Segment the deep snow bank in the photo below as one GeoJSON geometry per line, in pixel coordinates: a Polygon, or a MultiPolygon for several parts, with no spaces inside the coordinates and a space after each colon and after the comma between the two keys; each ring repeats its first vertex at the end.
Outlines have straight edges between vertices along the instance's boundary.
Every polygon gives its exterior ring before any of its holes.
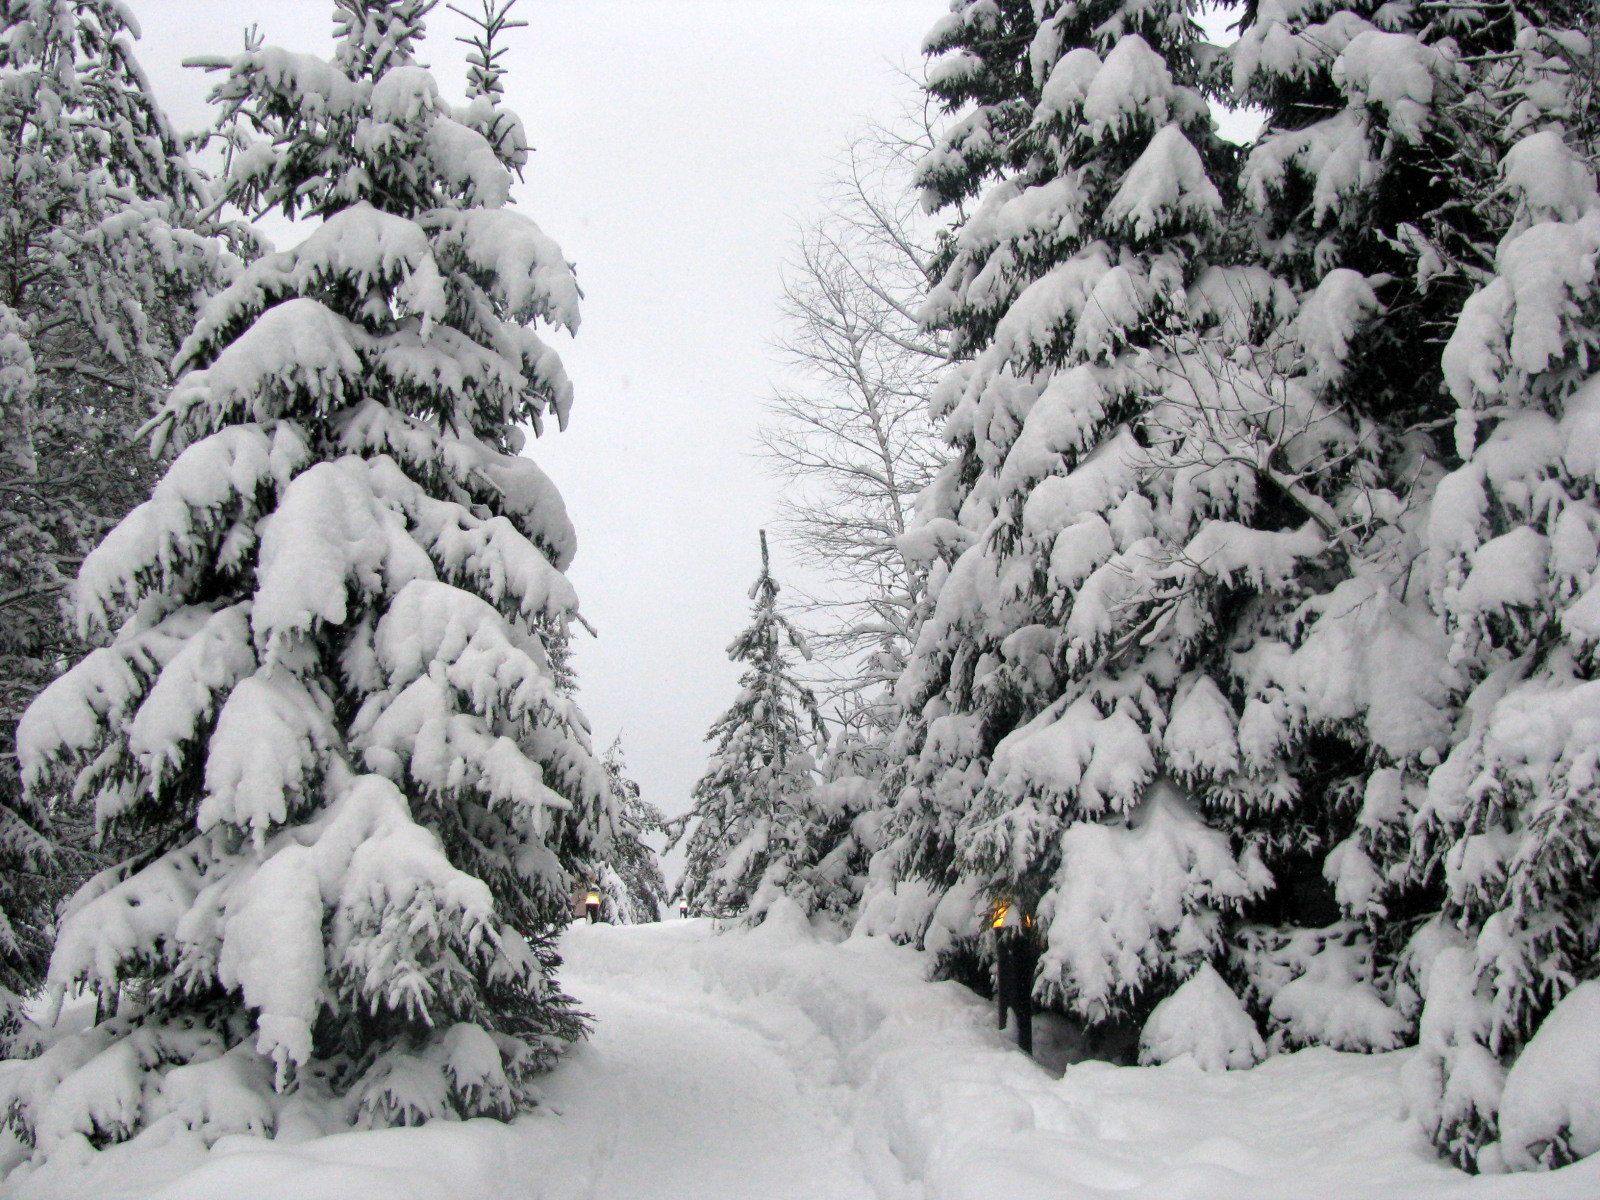
{"type": "Polygon", "coordinates": [[[781,928],[708,936],[702,921],[675,926],[586,930],[568,943],[573,976],[674,992],[699,989],[728,1019],[760,1029],[815,1086],[831,1088],[882,1195],[910,1200],[1103,1200],[1313,1200],[1591,1200],[1600,1194],[1600,1161],[1545,1175],[1471,1178],[1438,1162],[1403,1114],[1398,1075],[1409,1052],[1370,1056],[1317,1050],[1277,1056],[1251,1071],[1211,1074],[1184,1060],[1149,1069],[1078,1063],[1056,1081],[1005,1043],[992,1027],[992,1010],[958,985],[924,983],[925,956],[871,937],[834,944],[816,940],[786,917],[781,928]]]}
{"type": "Polygon", "coordinates": [[[290,1130],[288,1139],[228,1138],[208,1150],[181,1129],[157,1129],[128,1145],[12,1175],[5,1193],[22,1199],[363,1200],[563,1200],[608,1195],[622,1182],[606,1163],[626,1155],[633,1200],[726,1200],[767,1178],[811,1172],[836,1195],[875,1194],[890,1200],[1287,1200],[1591,1200],[1600,1194],[1600,1161],[1549,1174],[1470,1178],[1438,1163],[1402,1115],[1398,1076],[1408,1052],[1366,1057],[1318,1050],[1279,1056],[1252,1070],[1210,1075],[1184,1060],[1153,1069],[1078,1064],[1057,1081],[1007,1045],[993,1029],[990,1009],[957,985],[924,983],[925,956],[879,939],[820,940],[790,911],[762,929],[715,934],[703,920],[637,927],[578,926],[566,937],[564,982],[602,1018],[591,1045],[578,1050],[547,1080],[545,1107],[508,1126],[485,1121],[322,1137],[290,1130]],[[731,1180],[700,1131],[722,1128],[733,1108],[743,1121],[733,1142],[748,1162],[747,1179],[731,1180]],[[764,1091],[736,1075],[784,1076],[764,1091]]]}

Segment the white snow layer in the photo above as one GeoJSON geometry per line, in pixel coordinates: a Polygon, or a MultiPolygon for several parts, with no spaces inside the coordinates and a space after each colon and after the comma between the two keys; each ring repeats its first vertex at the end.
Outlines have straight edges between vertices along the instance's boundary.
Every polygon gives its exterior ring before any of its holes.
{"type": "Polygon", "coordinates": [[[1507,1074],[1500,1109],[1502,1145],[1506,1159],[1513,1167],[1532,1168],[1539,1162],[1538,1148],[1563,1137],[1573,1155],[1591,1155],[1600,1149],[1600,1091],[1594,1086],[1600,1071],[1600,982],[1588,981],[1580,984],[1558,1003],[1507,1074]]]}
{"type": "MultiPolygon", "coordinates": [[[[1359,1056],[1322,1049],[1275,1056],[1254,1069],[1207,1073],[1187,1055],[1161,1067],[1124,1068],[1084,1061],[1054,1079],[994,1032],[992,1010],[956,984],[925,984],[926,956],[875,937],[832,944],[791,911],[754,930],[715,935],[706,920],[631,927],[577,926],[566,936],[564,983],[599,1020],[593,1040],[572,1052],[546,1083],[544,1106],[512,1123],[436,1120],[418,1128],[324,1134],[306,1120],[282,1120],[275,1142],[247,1130],[206,1149],[175,1114],[129,1144],[12,1172],[6,1194],[18,1200],[523,1200],[922,1200],[1283,1200],[1587,1200],[1600,1192],[1600,1159],[1550,1173],[1470,1177],[1436,1161],[1401,1111],[1398,1075],[1414,1051],[1359,1056]]],[[[218,1103],[232,1092],[224,1073],[195,1081],[190,1104],[218,1103]]]]}
{"type": "Polygon", "coordinates": [[[1189,1055],[1196,1066],[1208,1071],[1247,1068],[1257,1064],[1266,1056],[1266,1045],[1237,996],[1209,962],[1204,962],[1183,985],[1154,1009],[1143,1028],[1140,1041],[1140,1061],[1146,1065],[1170,1062],[1189,1055]]]}

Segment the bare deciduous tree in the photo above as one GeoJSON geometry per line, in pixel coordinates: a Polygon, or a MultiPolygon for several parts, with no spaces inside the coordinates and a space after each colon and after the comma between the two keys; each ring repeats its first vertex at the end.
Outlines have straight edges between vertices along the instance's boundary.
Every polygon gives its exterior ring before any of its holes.
{"type": "Polygon", "coordinates": [[[928,283],[925,266],[934,256],[935,225],[921,213],[910,183],[915,162],[932,147],[931,114],[914,109],[891,125],[869,125],[842,153],[819,219],[802,229],[784,282],[784,329],[777,346],[797,382],[776,390],[765,403],[771,418],[758,434],[760,451],[774,473],[790,485],[781,504],[781,530],[818,581],[797,606],[819,625],[813,644],[843,721],[872,720],[868,691],[894,672],[912,638],[923,587],[922,573],[902,556],[895,542],[906,531],[915,498],[944,460],[943,448],[927,413],[927,397],[947,360],[939,338],[920,329],[916,313],[928,283]]]}

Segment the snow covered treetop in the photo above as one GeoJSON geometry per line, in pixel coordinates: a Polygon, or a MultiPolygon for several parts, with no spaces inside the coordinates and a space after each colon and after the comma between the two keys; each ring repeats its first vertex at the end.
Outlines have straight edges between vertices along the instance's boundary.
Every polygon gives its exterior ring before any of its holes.
{"type": "Polygon", "coordinates": [[[465,108],[450,107],[411,52],[429,4],[340,0],[338,51],[333,62],[273,47],[257,47],[230,59],[197,60],[228,75],[214,93],[234,145],[227,179],[229,200],[245,209],[322,217],[325,223],[297,248],[258,260],[212,307],[179,353],[178,370],[195,369],[164,415],[187,441],[234,421],[304,414],[314,395],[329,409],[345,407],[364,381],[407,415],[436,419],[447,429],[480,437],[509,425],[539,425],[547,411],[565,425],[571,388],[555,354],[525,326],[537,319],[571,331],[577,328],[579,289],[561,250],[528,218],[507,208],[514,169],[527,159],[520,125],[482,85],[465,108]]]}
{"type": "MultiPolygon", "coordinates": [[[[468,205],[500,206],[508,200],[512,167],[525,160],[526,145],[482,132],[483,104],[453,109],[441,99],[431,73],[416,63],[412,53],[433,0],[386,3],[376,0],[337,0],[338,49],[332,62],[274,47],[258,47],[230,59],[194,59],[197,64],[230,72],[213,96],[223,107],[223,123],[244,120],[270,140],[252,144],[236,157],[229,172],[232,193],[243,207],[326,215],[360,199],[407,217],[438,207],[442,192],[468,205]]],[[[493,107],[493,93],[476,96],[493,107]]]]}

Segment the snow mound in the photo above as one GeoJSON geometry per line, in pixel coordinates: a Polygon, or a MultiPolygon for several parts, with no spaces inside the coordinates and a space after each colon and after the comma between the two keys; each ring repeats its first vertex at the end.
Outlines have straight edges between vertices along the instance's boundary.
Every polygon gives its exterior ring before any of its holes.
{"type": "Polygon", "coordinates": [[[763,920],[756,928],[755,933],[763,938],[808,941],[813,939],[814,935],[809,919],[803,909],[787,894],[780,894],[767,905],[763,920]]]}
{"type": "Polygon", "coordinates": [[[1187,1055],[1204,1071],[1219,1071],[1256,1066],[1267,1054],[1259,1033],[1237,996],[1210,963],[1203,963],[1177,991],[1157,1005],[1146,1022],[1140,1040],[1140,1064],[1159,1065],[1187,1055]]]}
{"type": "Polygon", "coordinates": [[[1502,1151],[1509,1166],[1521,1168],[1554,1165],[1600,1152],[1600,982],[1591,981],[1580,984],[1555,1007],[1508,1072],[1501,1098],[1500,1121],[1502,1151]]]}

